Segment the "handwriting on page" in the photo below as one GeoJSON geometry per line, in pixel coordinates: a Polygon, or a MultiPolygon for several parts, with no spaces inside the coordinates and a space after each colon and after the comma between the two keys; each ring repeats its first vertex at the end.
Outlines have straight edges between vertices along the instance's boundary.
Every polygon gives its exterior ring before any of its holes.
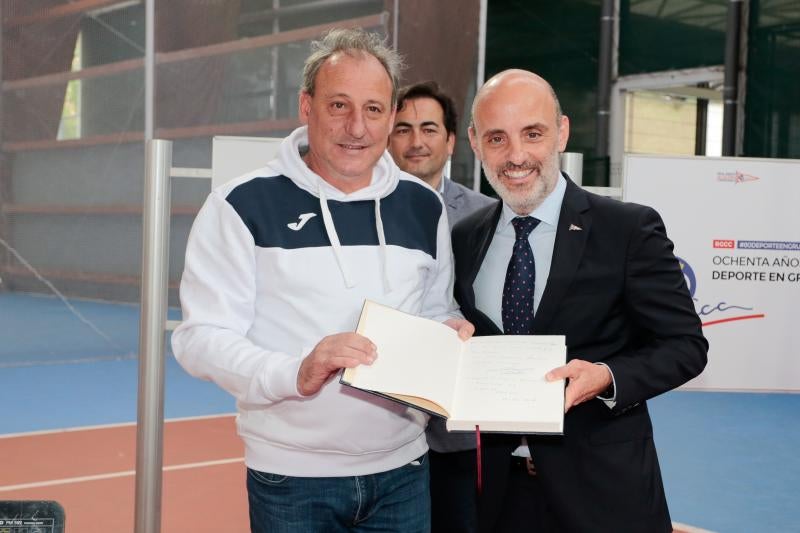
{"type": "Polygon", "coordinates": [[[538,401],[551,401],[549,392],[550,384],[544,380],[545,373],[563,363],[563,348],[545,340],[541,342],[533,342],[531,337],[521,339],[513,336],[474,339],[472,343],[461,364],[459,380],[460,384],[456,402],[471,412],[477,410],[487,415],[500,407],[512,418],[523,417],[533,409],[538,401]]]}
{"type": "Polygon", "coordinates": [[[551,369],[550,364],[551,359],[546,352],[531,352],[529,344],[514,341],[504,343],[500,346],[477,343],[471,347],[470,360],[465,369],[470,368],[469,375],[462,374],[470,383],[469,387],[476,392],[496,394],[498,398],[515,402],[535,402],[537,385],[544,383],[544,374],[551,369]]]}

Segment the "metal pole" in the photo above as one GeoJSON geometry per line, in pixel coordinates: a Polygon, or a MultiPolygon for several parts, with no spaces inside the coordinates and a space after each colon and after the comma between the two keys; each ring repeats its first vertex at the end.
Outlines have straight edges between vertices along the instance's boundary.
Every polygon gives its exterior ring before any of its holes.
{"type": "Polygon", "coordinates": [[[170,208],[170,173],[172,154],[172,141],[152,140],[146,143],[145,149],[146,165],[143,222],[142,273],[139,351],[139,369],[136,470],[135,533],[156,533],[160,532],[163,434],[165,321],[167,313],[168,265],[170,208]]]}
{"type": "MultiPolygon", "coordinates": [[[[708,120],[708,100],[703,98],[697,98],[696,103],[696,115],[695,138],[695,155],[706,155],[707,132],[708,120]]],[[[702,83],[697,86],[706,87],[710,84],[702,83]]]]}
{"type": "Polygon", "coordinates": [[[393,27],[392,34],[392,45],[394,50],[398,51],[399,37],[398,33],[399,31],[399,0],[394,0],[393,7],[392,23],[393,27]]]}
{"type": "Polygon", "coordinates": [[[572,181],[578,186],[582,186],[583,162],[583,154],[575,152],[563,152],[560,156],[560,166],[562,171],[569,176],[572,181]]]}
{"type": "Polygon", "coordinates": [[[728,7],[725,50],[725,67],[723,93],[723,127],[722,156],[736,156],[736,134],[738,94],[739,63],[741,24],[742,0],[730,0],[728,7]]]}
{"type": "MultiPolygon", "coordinates": [[[[488,6],[488,0],[480,0],[478,50],[478,56],[476,82],[476,94],[484,82],[485,74],[485,54],[487,34],[488,6]]],[[[473,182],[472,189],[476,191],[480,191],[481,179],[481,163],[475,155],[473,166],[473,182]]],[[[470,122],[473,117],[470,116],[470,122]]]]}
{"type": "Polygon", "coordinates": [[[608,184],[613,187],[619,187],[621,183],[621,171],[624,146],[624,95],[618,84],[619,77],[620,7],[620,0],[614,0],[612,45],[611,58],[611,84],[609,93],[608,168],[608,184]]]}
{"type": "Polygon", "coordinates": [[[151,141],[154,137],[154,99],[155,77],[155,0],[146,0],[145,9],[145,46],[144,69],[145,98],[144,121],[144,137],[145,141],[151,141]]]}
{"type": "Polygon", "coordinates": [[[614,27],[614,0],[603,0],[601,8],[599,56],[598,67],[597,115],[596,138],[596,154],[598,158],[608,157],[609,151],[609,124],[611,79],[614,27]]]}
{"type": "MultiPolygon", "coordinates": [[[[277,44],[271,46],[270,53],[271,63],[269,84],[270,88],[269,102],[270,112],[270,117],[275,120],[278,116],[278,112],[277,108],[279,99],[278,97],[279,85],[279,45],[277,44]]],[[[272,23],[272,34],[274,35],[280,32],[280,0],[273,0],[273,9],[276,14],[272,23]]]]}
{"type": "MultiPolygon", "coordinates": [[[[747,100],[747,76],[749,56],[749,33],[751,10],[751,5],[749,1],[744,1],[742,5],[740,13],[739,54],[739,69],[737,95],[738,104],[737,109],[737,119],[735,129],[736,134],[735,149],[735,154],[743,154],[744,146],[745,124],[745,108],[747,100]]],[[[759,9],[757,2],[755,10],[759,9]]]]}
{"type": "MultiPolygon", "coordinates": [[[[4,118],[4,96],[0,90],[0,237],[13,244],[10,236],[9,219],[8,215],[3,207],[6,202],[10,202],[11,198],[10,174],[3,146],[4,118]]],[[[4,283],[2,276],[10,262],[10,256],[8,251],[4,249],[0,251],[0,292],[6,291],[8,287],[4,283]]],[[[2,87],[3,80],[3,54],[0,52],[0,87],[2,87]]],[[[0,51],[2,51],[4,44],[4,37],[3,26],[0,22],[0,51]]],[[[0,1],[0,21],[4,20],[3,3],[0,1]]]]}

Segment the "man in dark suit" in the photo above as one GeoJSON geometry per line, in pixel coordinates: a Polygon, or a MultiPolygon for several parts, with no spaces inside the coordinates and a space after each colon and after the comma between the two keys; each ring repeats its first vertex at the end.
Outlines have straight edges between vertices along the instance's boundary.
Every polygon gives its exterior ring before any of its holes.
{"type": "Polygon", "coordinates": [[[548,373],[546,380],[566,379],[564,436],[560,436],[483,435],[483,492],[478,505],[481,531],[527,531],[651,533],[672,531],[646,400],[683,384],[701,372],[706,363],[707,343],[660,216],[649,207],[623,203],[583,191],[559,171],[559,153],[565,149],[569,133],[569,119],[563,115],[552,87],[542,78],[528,71],[512,70],[495,75],[479,90],[474,101],[470,142],[502,204],[480,209],[454,227],[453,242],[456,265],[456,297],[466,318],[476,326],[476,335],[525,334],[566,335],[569,363],[548,373]]]}

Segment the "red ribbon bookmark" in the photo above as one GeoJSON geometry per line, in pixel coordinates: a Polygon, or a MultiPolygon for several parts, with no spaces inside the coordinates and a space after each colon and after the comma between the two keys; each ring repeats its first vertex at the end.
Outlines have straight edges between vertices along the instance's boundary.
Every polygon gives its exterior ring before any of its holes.
{"type": "Polygon", "coordinates": [[[476,434],[476,463],[477,468],[476,487],[476,492],[479,497],[482,493],[482,453],[480,433],[479,426],[477,425],[475,426],[476,434]]]}

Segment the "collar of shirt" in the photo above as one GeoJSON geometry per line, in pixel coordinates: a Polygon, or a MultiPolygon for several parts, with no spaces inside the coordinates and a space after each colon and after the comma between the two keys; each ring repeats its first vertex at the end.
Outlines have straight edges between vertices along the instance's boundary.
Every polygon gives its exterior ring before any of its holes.
{"type": "Polygon", "coordinates": [[[444,193],[445,180],[449,178],[443,174],[440,180],[439,186],[438,187],[438,191],[440,195],[443,195],[444,193]]]}
{"type": "MultiPolygon", "coordinates": [[[[563,175],[559,175],[555,188],[535,210],[528,215],[538,219],[543,223],[555,228],[558,221],[562,204],[566,189],[566,180],[563,175]]],[[[503,203],[503,210],[496,229],[496,233],[514,232],[511,222],[515,217],[520,216],[516,213],[505,203],[503,203]]]]}

